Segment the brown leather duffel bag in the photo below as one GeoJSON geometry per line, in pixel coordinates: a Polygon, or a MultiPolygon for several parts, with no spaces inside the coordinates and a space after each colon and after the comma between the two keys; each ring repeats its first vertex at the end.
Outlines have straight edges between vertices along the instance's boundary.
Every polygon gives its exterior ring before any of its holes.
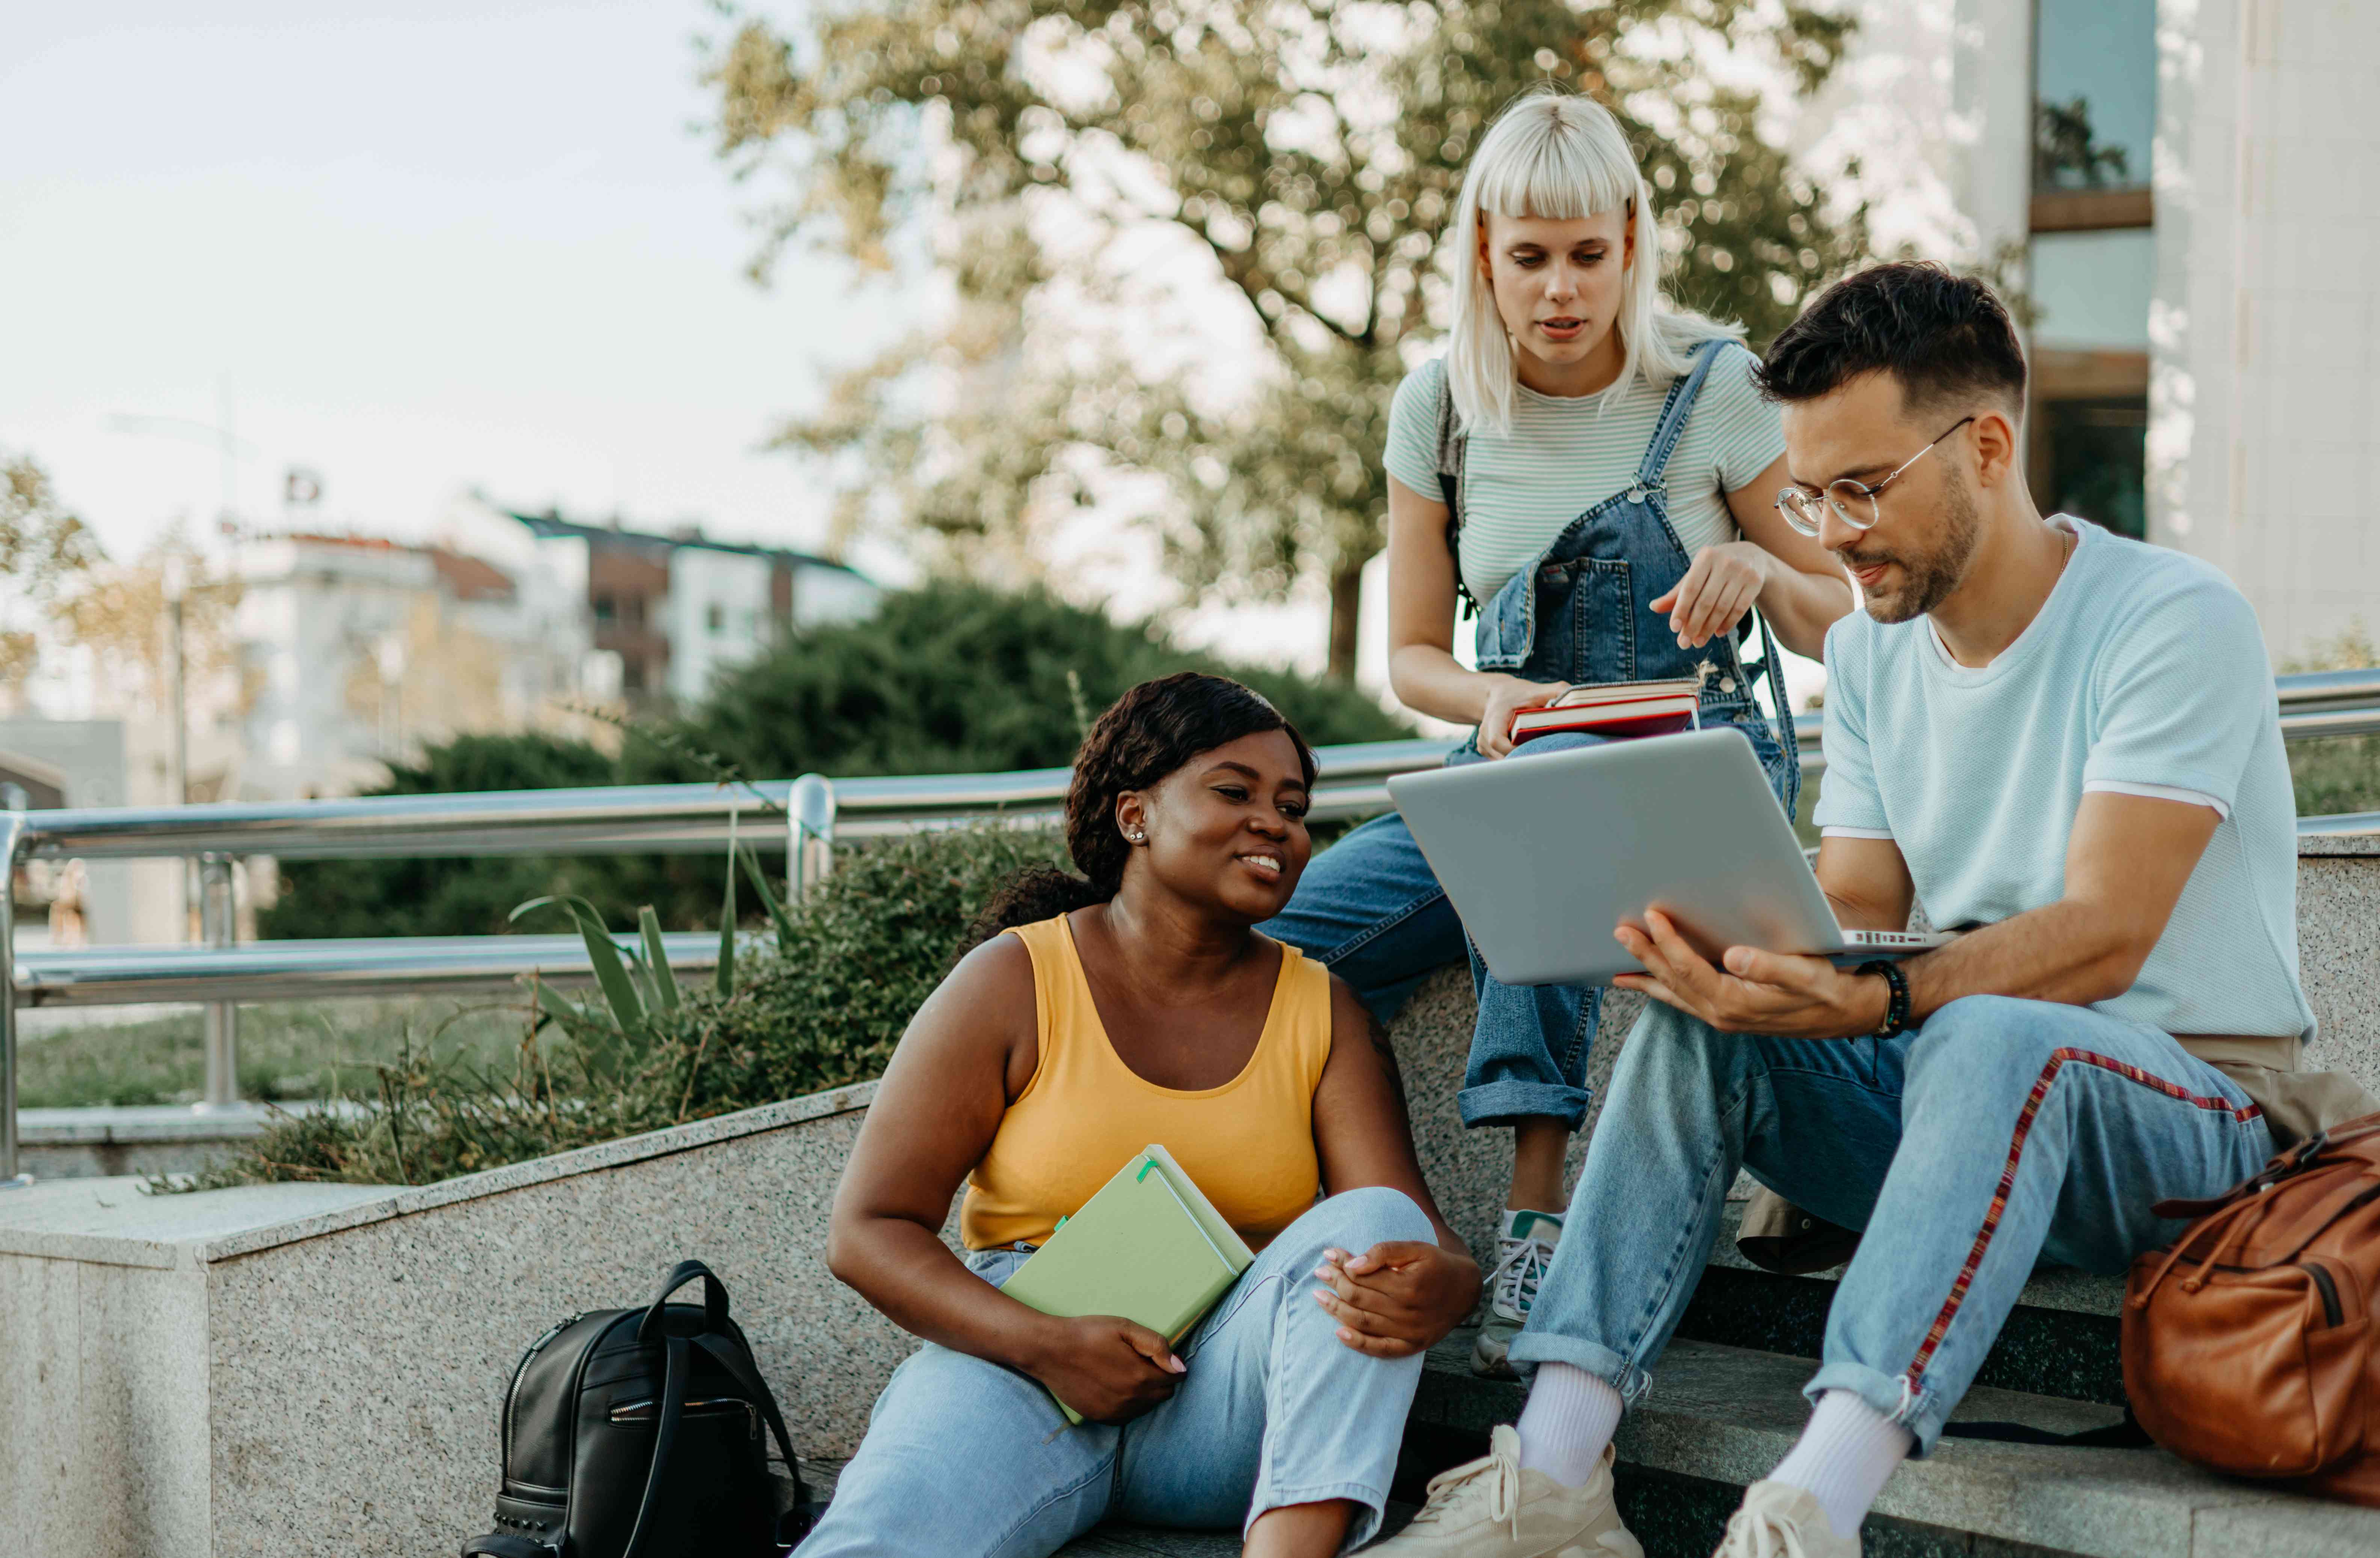
{"type": "Polygon", "coordinates": [[[2158,1215],[2196,1220],[2172,1247],[2138,1257],[2130,1272],[2121,1344],[2126,1390],[2140,1423],[2158,1444],[2192,1461],[2244,1477],[2295,1479],[2307,1490],[2380,1508],[2380,1354],[2372,1316],[2380,1304],[2380,1114],[2342,1123],[2295,1144],[2247,1181],[2212,1200],[2158,1202],[2158,1215]]]}

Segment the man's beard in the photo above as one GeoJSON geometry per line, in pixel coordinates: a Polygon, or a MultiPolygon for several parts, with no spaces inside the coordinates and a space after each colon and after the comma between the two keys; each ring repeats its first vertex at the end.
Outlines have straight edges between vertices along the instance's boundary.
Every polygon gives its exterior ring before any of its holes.
{"type": "Polygon", "coordinates": [[[1939,510],[1941,535],[1939,542],[1927,554],[1852,552],[1843,560],[1857,567],[1889,562],[1900,567],[1904,581],[1899,590],[1886,596],[1868,595],[1864,604],[1873,619],[1888,624],[1904,622],[1933,610],[1957,588],[1971,563],[1980,536],[1979,509],[1962,474],[1953,471],[1946,482],[1939,510]]]}

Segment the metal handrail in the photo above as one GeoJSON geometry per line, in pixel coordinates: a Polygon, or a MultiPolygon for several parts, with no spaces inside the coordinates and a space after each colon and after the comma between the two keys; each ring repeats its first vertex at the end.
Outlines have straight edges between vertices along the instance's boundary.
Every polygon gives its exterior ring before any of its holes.
{"type": "MultiPolygon", "coordinates": [[[[2280,728],[2285,741],[2380,734],[2380,667],[2341,671],[2289,674],[2276,677],[2280,728]]],[[[1797,721],[1797,741],[1805,779],[1823,773],[1822,718],[1804,715],[1797,721]]],[[[2373,831],[2329,829],[2315,831],[2373,831]]]]}
{"type": "MultiPolygon", "coordinates": [[[[20,1004],[106,1005],[212,998],[209,1076],[227,1089],[232,1072],[230,983],[243,1000],[410,992],[503,989],[530,970],[559,980],[588,978],[585,948],[571,938],[512,937],[334,941],[196,948],[107,948],[17,955],[14,947],[14,864],[27,858],[201,858],[226,901],[212,928],[228,941],[228,861],[249,853],[296,859],[710,851],[740,826],[746,838],[784,826],[789,882],[797,895],[832,867],[832,844],[983,822],[1045,827],[1061,817],[1071,770],[1047,769],[1002,773],[856,778],[514,791],[137,809],[78,809],[0,814],[0,1185],[20,1182],[17,1130],[17,1014],[20,1004]]],[[[1310,817],[1321,822],[1386,810],[1390,777],[1442,764],[1452,742],[1419,739],[1322,748],[1310,817]]],[[[2285,738],[2380,733],[2380,669],[2282,676],[2275,684],[2285,738]]],[[[667,937],[672,966],[692,970],[714,965],[715,937],[667,937]]],[[[2303,834],[2380,833],[2380,812],[2301,821],[2303,834]]],[[[1823,771],[1821,721],[1808,720],[1798,734],[1805,771],[1823,771]]]]}
{"type": "MultiPolygon", "coordinates": [[[[224,802],[164,808],[88,808],[25,812],[20,858],[102,859],[225,854],[297,859],[624,853],[704,853],[724,846],[733,817],[748,841],[791,805],[799,780],[413,795],[285,802],[224,802]]],[[[981,821],[1042,824],[1061,816],[1072,770],[1057,768],[994,773],[851,778],[832,781],[832,831],[838,840],[863,840],[981,821]]],[[[1379,809],[1386,777],[1442,762],[1452,742],[1416,739],[1321,748],[1313,816],[1318,819],[1379,809]]]]}
{"type": "MultiPolygon", "coordinates": [[[[272,942],[234,948],[130,946],[25,953],[17,957],[13,981],[19,1005],[75,1007],[201,1002],[221,998],[226,982],[237,981],[243,1001],[333,998],[407,993],[451,994],[510,991],[532,972],[546,983],[578,986],[592,980],[591,955],[580,936],[503,935],[272,942]]],[[[708,974],[717,967],[720,938],[711,932],[676,932],[662,937],[668,965],[677,975],[708,974]]],[[[625,953],[642,955],[637,938],[620,934],[613,939],[625,953]]]]}

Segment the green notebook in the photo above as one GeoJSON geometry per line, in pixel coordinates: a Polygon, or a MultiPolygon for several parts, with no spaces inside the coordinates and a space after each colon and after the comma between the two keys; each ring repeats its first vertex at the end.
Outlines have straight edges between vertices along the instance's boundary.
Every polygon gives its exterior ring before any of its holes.
{"type": "MultiPolygon", "coordinates": [[[[1132,1321],[1179,1343],[1254,1260],[1254,1254],[1161,1145],[1151,1145],[1135,1156],[1074,1215],[1062,1219],[1054,1233],[1011,1277],[1002,1291],[1042,1312],[1058,1316],[1114,1315],[1132,1321]]],[[[1071,1424],[1083,1420],[1075,1408],[1058,1402],[1071,1424]]]]}

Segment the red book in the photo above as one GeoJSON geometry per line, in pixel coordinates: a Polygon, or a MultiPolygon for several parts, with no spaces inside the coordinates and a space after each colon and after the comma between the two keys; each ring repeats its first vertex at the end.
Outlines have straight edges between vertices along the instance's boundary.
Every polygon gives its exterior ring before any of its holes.
{"type": "Polygon", "coordinates": [[[1511,738],[1516,746],[1536,736],[1564,731],[1585,731],[1614,738],[1663,735],[1694,728],[1698,724],[1699,683],[1692,677],[1577,688],[1548,706],[1517,711],[1511,724],[1511,738]]]}

